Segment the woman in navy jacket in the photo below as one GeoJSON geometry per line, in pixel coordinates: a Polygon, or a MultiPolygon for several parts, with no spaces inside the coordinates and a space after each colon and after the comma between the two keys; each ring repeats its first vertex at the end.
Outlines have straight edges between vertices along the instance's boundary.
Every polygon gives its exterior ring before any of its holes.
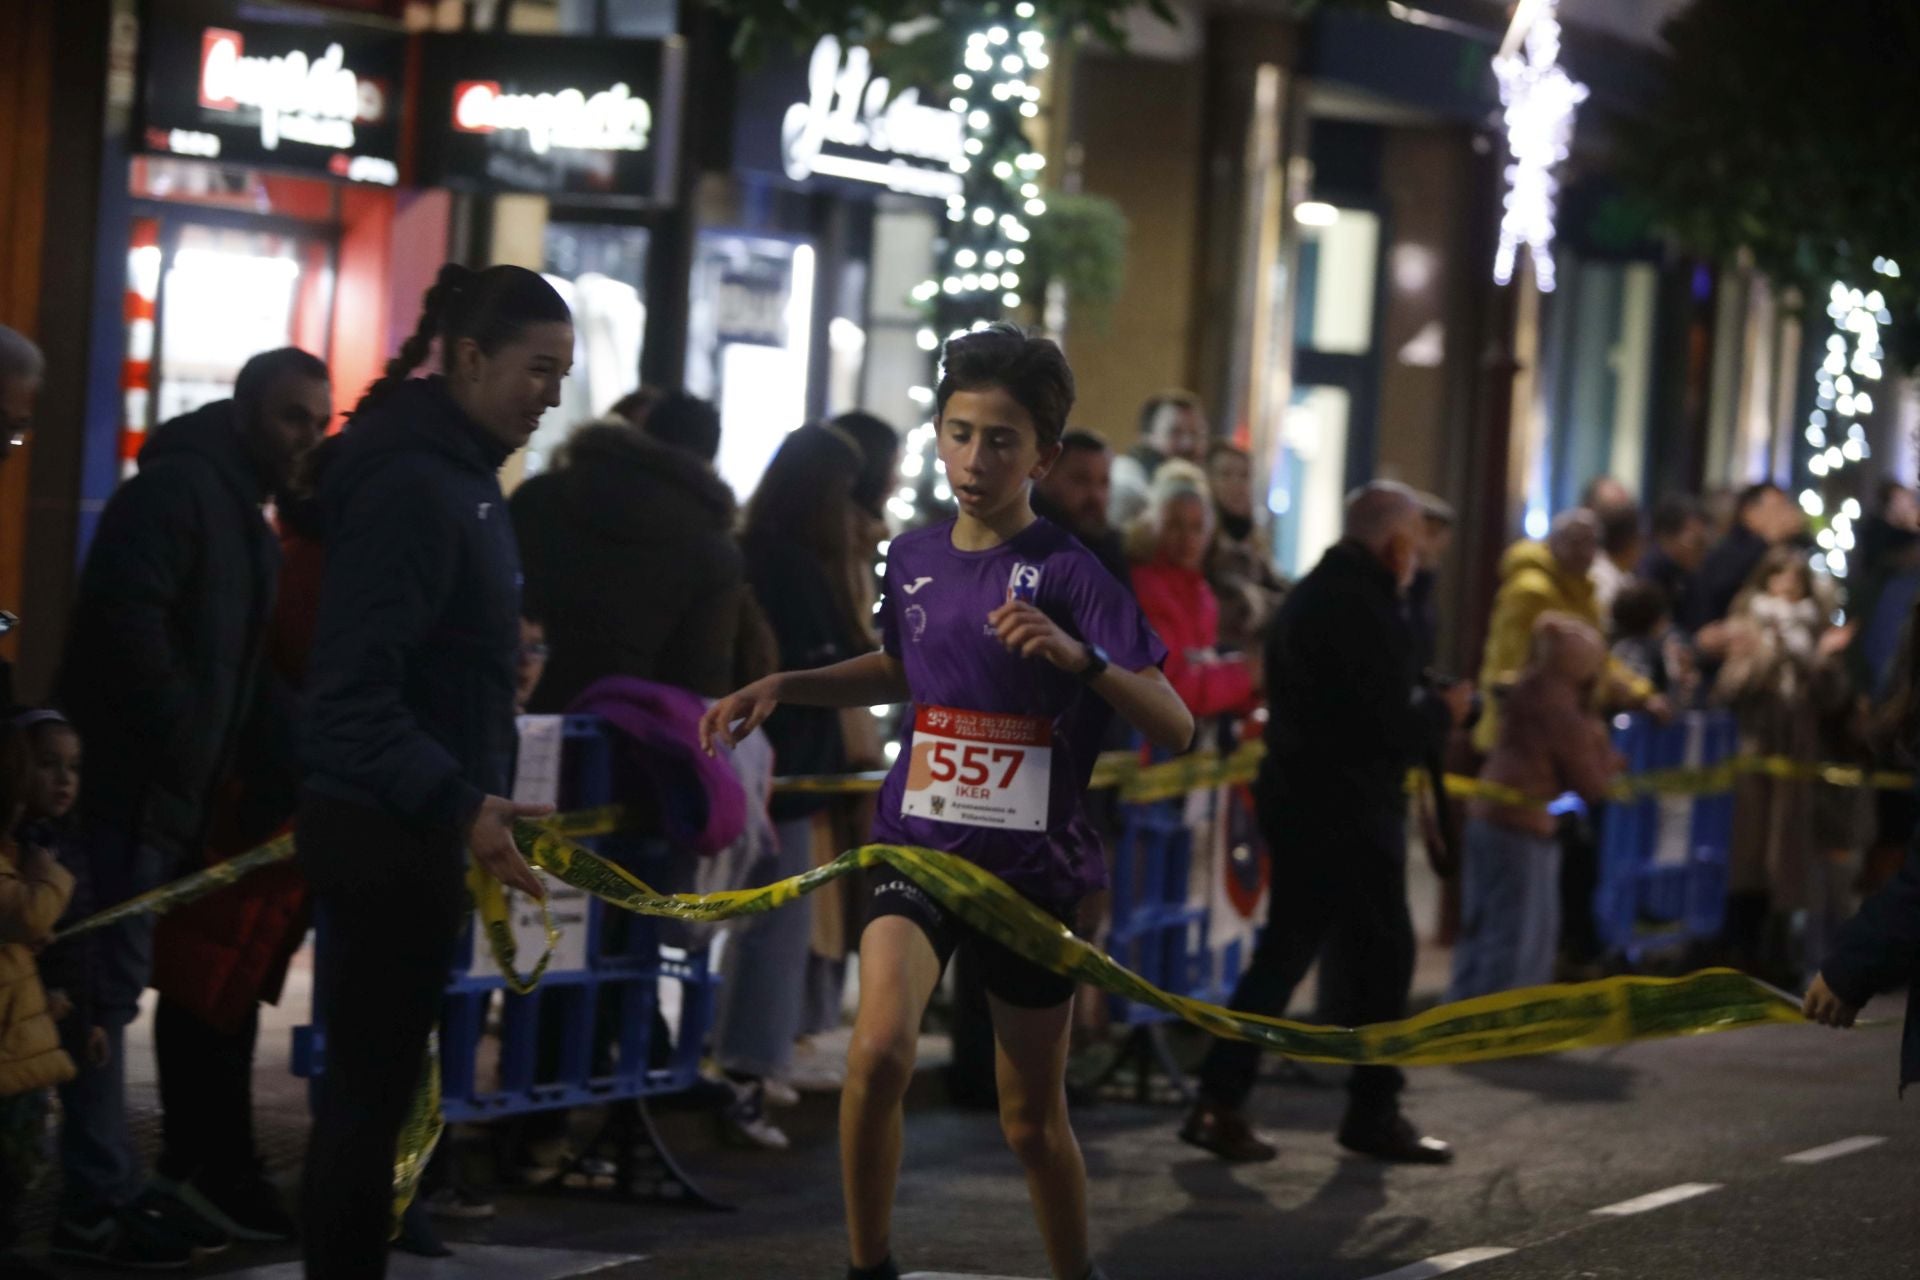
{"type": "Polygon", "coordinates": [[[575,347],[570,313],[559,295],[536,273],[505,265],[475,273],[449,264],[427,294],[419,327],[356,408],[353,426],[320,491],[330,541],[311,658],[302,739],[309,775],[296,822],[297,851],[330,937],[316,980],[317,1013],[328,1037],[304,1179],[306,1268],[310,1278],[383,1276],[396,1139],[417,1080],[466,911],[466,856],[511,887],[540,897],[540,884],[511,841],[511,821],[545,811],[504,799],[513,756],[520,580],[516,545],[496,470],[531,436],[546,408],[557,406],[575,347]],[[411,380],[438,337],[442,375],[411,380]]]}

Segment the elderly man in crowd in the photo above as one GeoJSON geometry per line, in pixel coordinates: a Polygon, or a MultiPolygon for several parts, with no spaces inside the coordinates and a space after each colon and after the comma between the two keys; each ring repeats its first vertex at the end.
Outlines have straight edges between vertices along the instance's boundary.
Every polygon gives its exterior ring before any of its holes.
{"type": "MultiPolygon", "coordinates": [[[[1324,945],[1350,958],[1349,998],[1355,1018],[1367,1023],[1404,1017],[1416,953],[1405,880],[1408,769],[1468,713],[1473,688],[1464,682],[1438,693],[1420,683],[1414,631],[1403,600],[1426,545],[1422,506],[1414,492],[1391,482],[1374,482],[1348,498],[1343,538],[1289,594],[1267,636],[1265,655],[1271,714],[1266,733],[1268,752],[1256,789],[1262,828],[1274,862],[1273,918],[1230,1003],[1237,1010],[1279,1016],[1324,945]]],[[[1200,1072],[1201,1095],[1179,1136],[1233,1163],[1272,1160],[1276,1149],[1254,1132],[1243,1110],[1257,1079],[1260,1049],[1250,1042],[1217,1041],[1200,1072]]],[[[1353,1070],[1339,1142],[1350,1150],[1388,1161],[1435,1164],[1452,1160],[1451,1147],[1419,1132],[1399,1111],[1403,1074],[1392,1067],[1363,1066],[1353,1070]]]]}

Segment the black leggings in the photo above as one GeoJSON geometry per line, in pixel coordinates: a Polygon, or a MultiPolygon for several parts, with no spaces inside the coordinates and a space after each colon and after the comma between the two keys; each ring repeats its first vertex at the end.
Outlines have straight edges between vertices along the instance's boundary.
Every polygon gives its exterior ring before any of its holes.
{"type": "Polygon", "coordinates": [[[324,1068],[313,1094],[314,1118],[303,1183],[304,1251],[308,1280],[378,1280],[385,1275],[397,1138],[424,1066],[426,1041],[439,1015],[457,940],[468,911],[461,840],[452,829],[421,829],[378,811],[307,792],[296,822],[297,858],[313,889],[324,939],[315,975],[315,1022],[325,1028],[324,1068]]]}

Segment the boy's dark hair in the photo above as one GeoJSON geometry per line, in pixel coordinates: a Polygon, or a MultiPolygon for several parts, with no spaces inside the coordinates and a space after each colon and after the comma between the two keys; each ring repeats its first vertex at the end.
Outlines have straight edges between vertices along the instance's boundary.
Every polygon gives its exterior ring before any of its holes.
{"type": "Polygon", "coordinates": [[[1696,521],[1705,522],[1706,515],[1698,500],[1690,496],[1677,494],[1664,497],[1655,505],[1651,521],[1652,532],[1656,539],[1675,537],[1684,531],[1687,525],[1696,521]]]}
{"type": "Polygon", "coordinates": [[[1641,514],[1637,505],[1609,508],[1599,514],[1601,529],[1601,544],[1603,551],[1611,557],[1632,551],[1641,538],[1641,514]]]}
{"type": "Polygon", "coordinates": [[[644,433],[662,444],[683,450],[711,463],[717,455],[721,437],[721,422],[719,412],[711,403],[683,391],[673,391],[659,398],[646,412],[641,429],[644,433]]]}
{"type": "Polygon", "coordinates": [[[331,381],[327,365],[318,357],[298,347],[283,347],[254,355],[245,362],[235,380],[233,399],[243,409],[258,405],[270,387],[283,376],[291,375],[324,382],[331,381]]]}
{"type": "Polygon", "coordinates": [[[437,337],[443,344],[442,364],[449,364],[453,345],[461,338],[471,338],[490,356],[534,324],[550,322],[571,323],[572,313],[555,288],[539,273],[514,265],[500,264],[477,271],[448,262],[424,296],[416,328],[387,365],[382,376],[369,386],[352,413],[354,417],[368,410],[405,381],[427,358],[437,337]]]}
{"type": "Polygon", "coordinates": [[[608,412],[610,416],[621,417],[637,427],[643,427],[650,411],[663,400],[666,394],[661,388],[645,385],[623,396],[612,405],[608,412]]]}
{"type": "Polygon", "coordinates": [[[1615,598],[1612,611],[1613,629],[1618,638],[1641,638],[1653,634],[1671,615],[1671,603],[1665,591],[1655,583],[1635,581],[1624,586],[1615,598]]]}
{"type": "Polygon", "coordinates": [[[938,413],[943,417],[950,399],[955,392],[1001,388],[1026,410],[1033,419],[1042,451],[1061,441],[1075,397],[1074,377],[1060,348],[1052,340],[1031,336],[1013,323],[1002,321],[951,339],[943,350],[942,375],[935,393],[938,413]]]}
{"type": "Polygon", "coordinates": [[[1063,451],[1063,456],[1075,453],[1105,453],[1110,451],[1111,446],[1103,437],[1094,432],[1081,429],[1074,429],[1064,432],[1060,441],[1063,451]]]}

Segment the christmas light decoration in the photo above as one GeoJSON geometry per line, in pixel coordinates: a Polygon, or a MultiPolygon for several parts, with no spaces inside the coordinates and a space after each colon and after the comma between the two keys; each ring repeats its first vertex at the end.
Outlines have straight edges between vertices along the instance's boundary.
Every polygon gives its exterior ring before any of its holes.
{"type": "MultiPolygon", "coordinates": [[[[1863,290],[1838,279],[1831,284],[1826,312],[1833,325],[1816,372],[1815,406],[1809,411],[1804,437],[1812,453],[1805,464],[1813,481],[1798,495],[1802,507],[1810,517],[1822,518],[1828,506],[1821,489],[1837,486],[1847,467],[1869,459],[1871,451],[1862,420],[1875,411],[1872,387],[1883,379],[1885,354],[1880,328],[1893,322],[1883,295],[1877,287],[1863,290]]],[[[1815,536],[1820,549],[1812,561],[1842,579],[1848,574],[1848,554],[1855,545],[1854,523],[1862,513],[1857,499],[1849,495],[1815,536]]],[[[1891,259],[1877,256],[1872,264],[1876,273],[1889,279],[1899,278],[1900,267],[1891,259]]]]}
{"type": "Polygon", "coordinates": [[[1559,182],[1554,170],[1569,154],[1577,108],[1590,94],[1586,86],[1572,79],[1558,63],[1561,29],[1556,16],[1557,0],[1521,0],[1503,47],[1492,63],[1504,111],[1503,118],[1513,162],[1506,168],[1506,192],[1493,278],[1503,286],[1511,281],[1519,247],[1527,248],[1538,288],[1545,293],[1556,288],[1552,248],[1559,182]]]}

